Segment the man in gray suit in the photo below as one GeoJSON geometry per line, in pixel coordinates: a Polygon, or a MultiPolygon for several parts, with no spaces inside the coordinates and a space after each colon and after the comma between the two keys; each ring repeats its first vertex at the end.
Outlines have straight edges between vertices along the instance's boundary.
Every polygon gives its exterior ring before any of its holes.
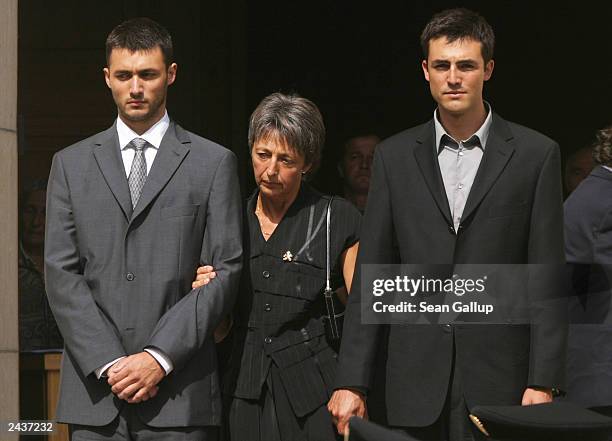
{"type": "Polygon", "coordinates": [[[55,154],[49,181],[45,253],[46,284],[50,303],[65,341],[57,420],[70,424],[72,439],[166,439],[215,440],[222,412],[212,331],[234,302],[241,265],[241,211],[235,157],[229,150],[187,131],[169,119],[166,109],[167,87],[175,81],[177,66],[172,60],[172,39],[163,27],[146,17],[124,22],[112,31],[106,42],[107,66],[103,72],[118,109],[118,118],[112,127],[55,154]],[[204,287],[190,290],[196,267],[203,264],[215,265],[217,277],[204,287]]]}

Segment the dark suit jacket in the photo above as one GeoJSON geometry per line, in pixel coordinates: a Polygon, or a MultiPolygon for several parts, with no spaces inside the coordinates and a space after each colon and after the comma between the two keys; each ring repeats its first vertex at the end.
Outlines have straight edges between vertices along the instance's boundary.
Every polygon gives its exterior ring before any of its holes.
{"type": "Polygon", "coordinates": [[[137,205],[133,211],[115,126],[61,151],[54,156],[48,187],[45,256],[47,290],[51,306],[65,341],[57,419],[62,422],[89,425],[106,425],[115,418],[124,402],[117,399],[104,379],[98,380],[93,371],[115,358],[139,352],[146,346],[156,347],[168,355],[175,369],[160,382],[158,396],[135,406],[142,421],[154,427],[209,425],[220,424],[221,408],[215,350],[211,332],[233,305],[241,266],[241,208],[235,157],[230,151],[171,123],[163,139],[137,205]],[[213,264],[219,276],[205,287],[191,291],[191,283],[199,264],[213,264]]]}
{"type": "Polygon", "coordinates": [[[361,265],[374,263],[447,264],[474,263],[484,264],[563,263],[562,198],[559,151],[556,142],[532,130],[506,121],[494,114],[490,133],[481,163],[464,210],[461,224],[455,235],[437,159],[433,121],[400,133],[382,142],[376,149],[369,196],[363,224],[357,267],[349,302],[340,357],[337,387],[353,387],[371,389],[377,347],[383,347],[386,339],[385,400],[388,424],[396,426],[425,426],[433,423],[440,414],[447,395],[453,359],[460,369],[466,404],[519,404],[524,390],[529,385],[560,387],[563,378],[564,332],[544,340],[547,330],[539,326],[540,332],[531,332],[529,325],[430,325],[362,325],[361,320],[361,265]]]}
{"type": "Polygon", "coordinates": [[[567,199],[564,205],[565,219],[565,243],[566,259],[572,272],[571,276],[573,291],[570,301],[570,316],[571,324],[568,339],[568,399],[587,406],[612,406],[612,212],[612,173],[598,165],[567,199]]]}

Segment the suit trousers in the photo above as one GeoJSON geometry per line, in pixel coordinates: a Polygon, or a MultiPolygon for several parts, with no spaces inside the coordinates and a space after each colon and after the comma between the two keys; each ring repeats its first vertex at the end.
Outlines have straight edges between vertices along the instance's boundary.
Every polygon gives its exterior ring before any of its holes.
{"type": "Polygon", "coordinates": [[[142,422],[136,412],[136,405],[123,405],[123,407],[119,414],[110,424],[103,426],[88,426],[71,424],[69,428],[71,441],[155,441],[160,440],[171,441],[219,441],[219,428],[214,426],[159,428],[148,426],[142,422]]]}
{"type": "Polygon", "coordinates": [[[469,419],[469,410],[465,401],[460,369],[456,362],[456,355],[453,349],[453,364],[447,396],[441,413],[437,420],[431,425],[423,427],[395,427],[394,430],[407,436],[410,441],[483,441],[487,439],[484,436],[469,419]]]}

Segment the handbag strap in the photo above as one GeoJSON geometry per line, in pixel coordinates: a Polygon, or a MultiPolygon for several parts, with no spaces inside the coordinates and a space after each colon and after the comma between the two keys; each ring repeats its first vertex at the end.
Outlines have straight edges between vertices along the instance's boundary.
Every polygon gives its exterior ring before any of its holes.
{"type": "Polygon", "coordinates": [[[326,291],[331,291],[330,279],[331,277],[330,248],[330,225],[331,209],[331,205],[333,198],[331,195],[327,205],[326,216],[326,287],[326,291]]]}

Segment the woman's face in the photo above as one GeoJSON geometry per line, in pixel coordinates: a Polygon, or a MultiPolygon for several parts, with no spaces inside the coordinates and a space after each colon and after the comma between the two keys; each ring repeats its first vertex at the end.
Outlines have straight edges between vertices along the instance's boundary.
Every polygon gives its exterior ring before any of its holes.
{"type": "Polygon", "coordinates": [[[296,195],[300,188],[302,173],[308,171],[311,165],[306,165],[304,156],[298,153],[298,151],[276,137],[271,136],[264,139],[260,139],[254,143],[251,153],[253,168],[256,182],[260,190],[260,195],[275,199],[284,199],[296,195]]]}

